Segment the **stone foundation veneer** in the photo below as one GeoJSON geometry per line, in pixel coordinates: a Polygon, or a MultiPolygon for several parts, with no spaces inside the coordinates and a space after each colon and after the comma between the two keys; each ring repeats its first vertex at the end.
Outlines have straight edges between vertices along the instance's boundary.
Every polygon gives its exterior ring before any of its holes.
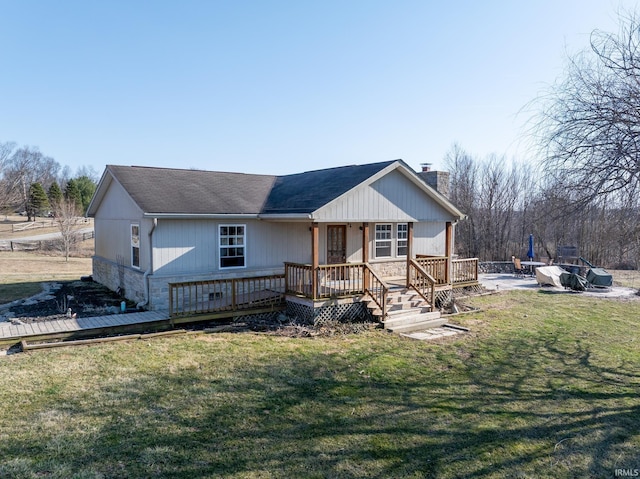
{"type": "Polygon", "coordinates": [[[406,276],[407,266],[407,260],[401,260],[399,261],[369,262],[369,264],[375,273],[382,277],[396,277],[400,276],[402,277],[406,276]]]}
{"type": "Polygon", "coordinates": [[[103,285],[113,291],[121,292],[125,298],[136,303],[144,301],[145,297],[144,275],[142,271],[129,267],[115,263],[104,258],[94,256],[92,259],[93,267],[93,271],[92,276],[95,281],[103,285]]]}
{"type": "MultiPolygon", "coordinates": [[[[222,274],[203,273],[193,274],[159,275],[148,275],[147,280],[149,284],[149,301],[145,308],[149,310],[164,310],[169,308],[169,284],[174,283],[213,280],[212,279],[244,278],[242,277],[283,274],[283,268],[277,269],[253,270],[249,271],[244,269],[222,274]]],[[[124,290],[124,297],[137,303],[145,302],[145,283],[144,272],[130,267],[126,267],[100,257],[93,257],[93,279],[97,282],[114,291],[124,290]]]]}

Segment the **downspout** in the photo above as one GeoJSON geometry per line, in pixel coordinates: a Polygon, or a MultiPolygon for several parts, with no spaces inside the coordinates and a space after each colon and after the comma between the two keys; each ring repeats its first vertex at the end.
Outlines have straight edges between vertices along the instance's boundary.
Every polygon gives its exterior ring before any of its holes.
{"type": "Polygon", "coordinates": [[[149,238],[149,261],[147,270],[145,271],[143,275],[144,291],[145,297],[144,301],[140,302],[136,305],[138,309],[140,309],[148,305],[150,296],[150,286],[149,282],[148,277],[153,270],[153,247],[152,236],[154,231],[157,226],[158,222],[158,218],[153,218],[153,224],[151,229],[148,234],[149,238]]]}

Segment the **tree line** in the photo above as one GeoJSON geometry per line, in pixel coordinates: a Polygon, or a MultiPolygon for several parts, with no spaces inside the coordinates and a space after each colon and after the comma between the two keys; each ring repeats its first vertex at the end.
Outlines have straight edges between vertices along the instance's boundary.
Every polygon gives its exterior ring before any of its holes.
{"type": "Polygon", "coordinates": [[[537,166],[509,160],[503,156],[491,155],[485,158],[477,158],[455,143],[447,154],[445,162],[450,173],[449,199],[468,216],[456,225],[456,253],[464,257],[476,257],[483,261],[508,261],[513,256],[525,259],[528,252],[529,234],[534,235],[534,253],[537,260],[560,262],[569,261],[574,262],[581,256],[594,265],[613,268],[637,269],[640,261],[640,203],[638,199],[607,196],[583,203],[577,191],[548,182],[537,166]],[[563,248],[575,249],[575,257],[569,258],[563,248]]]}
{"type": "Polygon", "coordinates": [[[96,187],[96,175],[92,168],[82,167],[73,176],[68,167],[62,168],[56,160],[41,153],[37,147],[25,146],[20,147],[14,142],[0,142],[0,212],[7,214],[17,213],[25,215],[30,222],[38,216],[55,216],[61,209],[68,210],[70,204],[78,216],[86,212],[96,187]]]}
{"type": "Polygon", "coordinates": [[[636,12],[618,13],[618,32],[593,31],[587,49],[567,58],[566,74],[528,105],[531,115],[528,132],[540,161],[533,164],[525,164],[494,155],[480,160],[455,144],[446,155],[445,161],[451,175],[450,198],[469,217],[457,225],[457,253],[486,260],[508,260],[513,256],[526,258],[529,234],[534,234],[536,256],[548,260],[563,261],[564,246],[570,246],[578,257],[582,256],[593,264],[616,268],[638,268],[640,264],[640,17],[636,12]]]}

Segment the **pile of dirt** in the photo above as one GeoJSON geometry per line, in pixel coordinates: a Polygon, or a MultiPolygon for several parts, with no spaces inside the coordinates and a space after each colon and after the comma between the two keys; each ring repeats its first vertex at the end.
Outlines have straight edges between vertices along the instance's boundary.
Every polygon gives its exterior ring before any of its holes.
{"type": "Polygon", "coordinates": [[[121,308],[121,302],[125,300],[126,308],[132,308],[136,305],[123,298],[114,292],[93,281],[71,281],[45,284],[47,291],[43,294],[11,306],[9,311],[3,313],[6,318],[16,318],[25,323],[62,319],[66,319],[71,316],[77,318],[98,316],[118,313],[121,308]]]}

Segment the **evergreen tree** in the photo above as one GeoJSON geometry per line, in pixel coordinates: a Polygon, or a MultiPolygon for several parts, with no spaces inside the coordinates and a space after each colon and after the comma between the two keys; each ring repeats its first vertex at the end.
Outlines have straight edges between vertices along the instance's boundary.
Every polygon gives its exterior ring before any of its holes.
{"type": "Polygon", "coordinates": [[[49,189],[47,195],[51,206],[55,211],[59,206],[63,198],[63,194],[57,182],[54,181],[51,185],[49,189]]]}
{"type": "Polygon", "coordinates": [[[85,175],[75,178],[74,181],[79,190],[82,206],[82,213],[85,213],[90,203],[96,188],[96,183],[92,179],[85,175]]]}
{"type": "Polygon", "coordinates": [[[67,183],[64,194],[65,199],[73,203],[78,210],[78,211],[82,211],[82,200],[81,193],[75,180],[71,178],[67,183]]]}
{"type": "Polygon", "coordinates": [[[32,183],[29,189],[29,195],[28,208],[29,216],[34,218],[38,215],[42,215],[43,212],[50,207],[49,201],[44,189],[40,183],[32,183]]]}

